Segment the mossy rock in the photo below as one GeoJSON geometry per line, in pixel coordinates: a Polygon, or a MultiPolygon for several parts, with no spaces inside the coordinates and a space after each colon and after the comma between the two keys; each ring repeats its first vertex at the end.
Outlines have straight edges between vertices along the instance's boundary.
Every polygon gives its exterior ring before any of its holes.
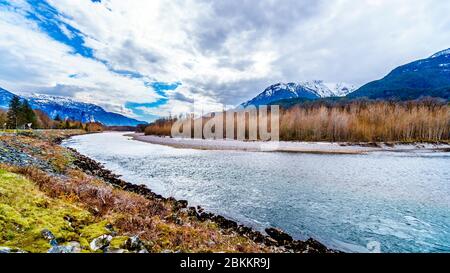
{"type": "Polygon", "coordinates": [[[112,232],[105,228],[108,223],[107,219],[99,222],[88,225],[80,229],[80,234],[90,242],[94,239],[106,234],[110,234],[112,232]]]}
{"type": "Polygon", "coordinates": [[[111,241],[109,247],[112,250],[121,249],[125,248],[127,240],[130,238],[126,236],[116,236],[118,237],[114,237],[111,241]]]}

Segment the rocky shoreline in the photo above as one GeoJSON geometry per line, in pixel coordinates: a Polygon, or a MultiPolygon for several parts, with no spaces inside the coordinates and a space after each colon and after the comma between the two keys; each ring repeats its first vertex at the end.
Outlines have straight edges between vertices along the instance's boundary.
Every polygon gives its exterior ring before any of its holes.
{"type": "Polygon", "coordinates": [[[217,224],[221,229],[234,231],[240,235],[250,239],[255,242],[261,244],[271,247],[277,247],[283,252],[306,253],[336,253],[337,251],[329,249],[321,243],[311,238],[305,241],[294,240],[290,235],[277,228],[268,228],[264,231],[269,235],[265,235],[258,231],[253,230],[252,228],[241,225],[234,221],[213,213],[205,212],[203,208],[199,207],[189,207],[187,200],[177,200],[171,197],[167,198],[155,193],[144,185],[138,185],[127,182],[123,180],[118,176],[98,162],[88,157],[81,154],[73,148],[66,148],[72,151],[75,157],[74,164],[83,171],[89,174],[100,178],[106,182],[120,189],[138,194],[146,198],[151,199],[172,202],[176,209],[185,211],[192,217],[196,218],[200,221],[205,221],[209,220],[217,224]]]}

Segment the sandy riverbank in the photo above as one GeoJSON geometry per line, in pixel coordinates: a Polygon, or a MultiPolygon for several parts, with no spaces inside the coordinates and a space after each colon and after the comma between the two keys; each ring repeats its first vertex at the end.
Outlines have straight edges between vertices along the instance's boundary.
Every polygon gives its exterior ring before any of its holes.
{"type": "Polygon", "coordinates": [[[197,139],[175,138],[146,135],[139,133],[126,134],[136,140],[149,143],[169,146],[177,148],[199,149],[208,150],[237,150],[257,152],[287,152],[310,153],[339,154],[358,154],[383,151],[400,152],[411,152],[416,151],[425,152],[446,151],[450,151],[450,145],[446,144],[403,144],[389,145],[381,143],[376,145],[368,144],[362,144],[358,145],[345,143],[317,142],[291,142],[287,141],[273,142],[242,141],[230,140],[213,140],[197,139]]]}

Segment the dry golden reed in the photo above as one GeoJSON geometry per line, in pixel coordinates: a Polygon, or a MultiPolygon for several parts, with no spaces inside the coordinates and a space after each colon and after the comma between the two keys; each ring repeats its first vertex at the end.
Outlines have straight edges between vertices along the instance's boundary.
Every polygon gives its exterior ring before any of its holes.
{"type": "MultiPolygon", "coordinates": [[[[288,141],[322,141],[345,142],[437,142],[450,140],[450,108],[448,104],[431,100],[422,101],[397,102],[377,101],[358,101],[339,103],[327,103],[321,102],[300,104],[281,111],[280,116],[280,139],[288,141]]],[[[170,136],[172,126],[177,119],[168,118],[159,120],[149,125],[145,130],[146,135],[170,136]]],[[[245,129],[248,131],[248,124],[245,129]]]]}
{"type": "Polygon", "coordinates": [[[421,103],[361,102],[354,102],[349,104],[339,106],[295,107],[288,110],[281,115],[280,134],[282,140],[323,141],[361,141],[365,142],[380,141],[400,141],[404,142],[423,141],[437,142],[450,140],[450,108],[446,105],[421,103]]]}

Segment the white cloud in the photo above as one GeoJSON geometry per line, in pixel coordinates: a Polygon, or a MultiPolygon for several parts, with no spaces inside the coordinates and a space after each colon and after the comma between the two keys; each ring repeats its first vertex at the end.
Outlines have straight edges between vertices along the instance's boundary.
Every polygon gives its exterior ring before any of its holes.
{"type": "Polygon", "coordinates": [[[0,22],[0,54],[2,61],[0,65],[0,84],[14,91],[23,94],[44,91],[58,94],[69,95],[87,102],[91,102],[103,105],[108,109],[118,112],[125,112],[122,106],[127,101],[141,102],[142,103],[155,101],[160,97],[151,89],[145,86],[142,80],[129,78],[112,72],[102,63],[79,55],[74,55],[71,48],[50,38],[46,34],[42,33],[34,23],[23,19],[22,15],[11,12],[2,11],[2,18],[0,22]],[[79,75],[71,78],[70,75],[79,75]]]}

